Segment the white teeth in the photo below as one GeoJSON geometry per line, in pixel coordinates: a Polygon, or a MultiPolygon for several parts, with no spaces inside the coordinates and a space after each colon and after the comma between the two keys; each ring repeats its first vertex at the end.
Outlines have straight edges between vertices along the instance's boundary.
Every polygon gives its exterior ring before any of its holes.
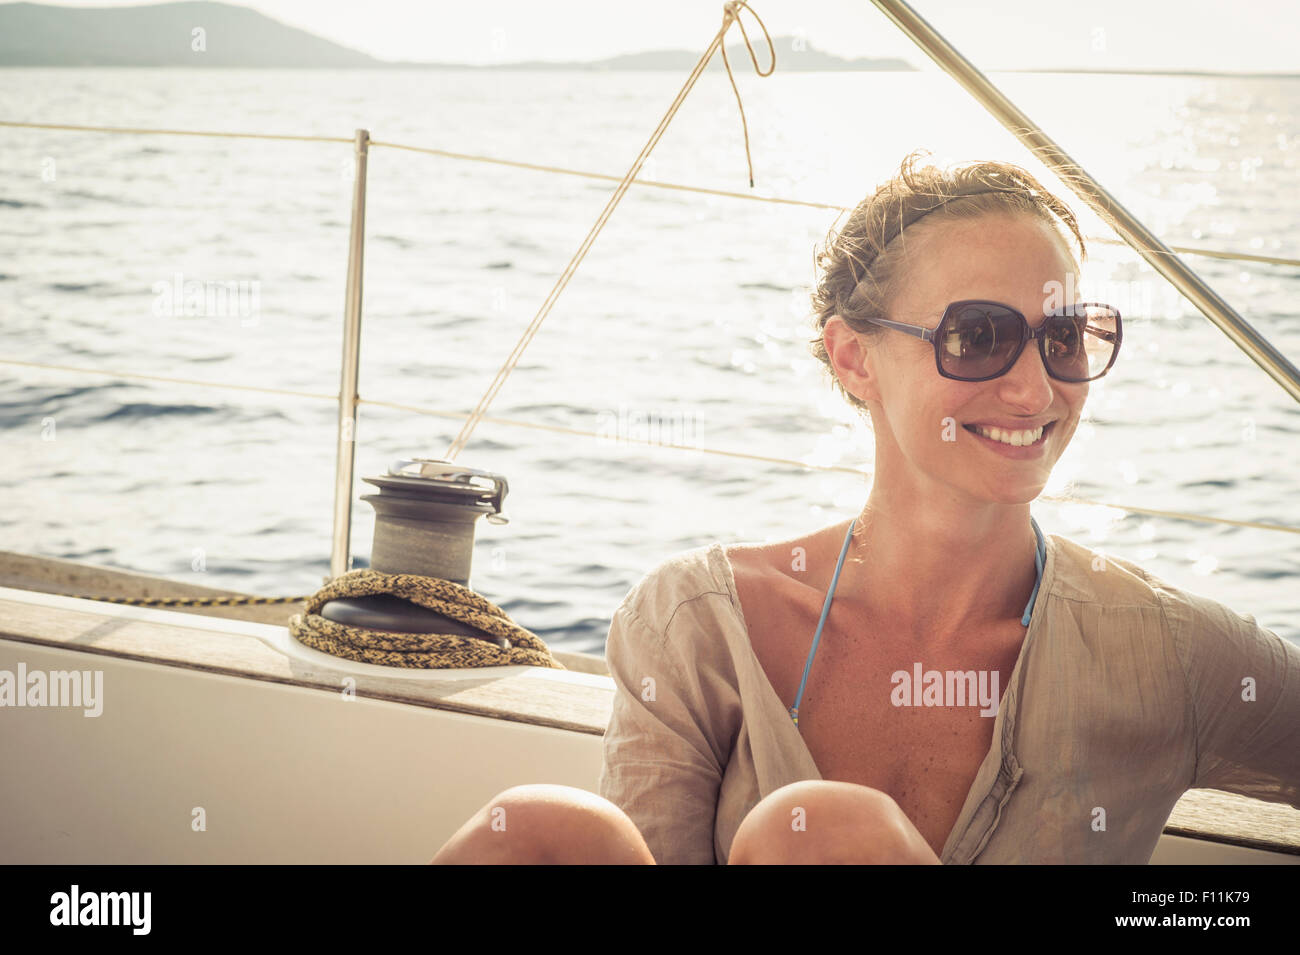
{"type": "Polygon", "coordinates": [[[1007,431],[996,428],[987,428],[980,426],[974,426],[977,433],[997,441],[1017,447],[1031,445],[1038,441],[1043,434],[1044,426],[1033,430],[1015,431],[1007,431]]]}

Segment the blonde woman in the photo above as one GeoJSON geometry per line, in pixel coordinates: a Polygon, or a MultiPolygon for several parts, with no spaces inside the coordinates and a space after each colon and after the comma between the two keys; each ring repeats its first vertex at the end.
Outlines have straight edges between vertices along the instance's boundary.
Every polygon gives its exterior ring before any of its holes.
{"type": "Polygon", "coordinates": [[[846,400],[869,416],[875,439],[875,476],[859,515],[777,544],[701,546],[661,562],[632,589],[613,615],[605,654],[617,689],[597,794],[566,786],[519,786],[497,795],[441,848],[433,862],[733,863],[1146,863],[1178,798],[1189,788],[1213,788],[1300,807],[1300,649],[1219,603],[1168,585],[1133,564],[1041,530],[1029,510],[1076,431],[1090,386],[1115,364],[1123,338],[1122,316],[1108,304],[1076,300],[1084,242],[1071,210],[1023,169],[1001,162],[918,168],[913,153],[893,178],[860,204],[821,253],[813,348],[846,400]],[[509,834],[492,830],[491,813],[503,807],[509,834]]]}

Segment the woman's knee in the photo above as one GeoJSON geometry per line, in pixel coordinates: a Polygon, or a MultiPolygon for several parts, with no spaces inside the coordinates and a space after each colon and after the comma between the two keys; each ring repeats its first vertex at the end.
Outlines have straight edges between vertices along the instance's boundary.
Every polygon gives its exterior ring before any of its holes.
{"type": "Polygon", "coordinates": [[[504,789],[473,814],[432,859],[432,864],[481,863],[548,863],[653,864],[653,858],[632,821],[616,805],[601,796],[576,787],[553,784],[527,784],[504,789]]]}
{"type": "Polygon", "coordinates": [[[775,790],[753,807],[742,822],[734,838],[728,860],[731,864],[803,863],[834,864],[911,864],[939,862],[933,851],[890,795],[877,789],[852,783],[824,780],[803,780],[775,790]]]}

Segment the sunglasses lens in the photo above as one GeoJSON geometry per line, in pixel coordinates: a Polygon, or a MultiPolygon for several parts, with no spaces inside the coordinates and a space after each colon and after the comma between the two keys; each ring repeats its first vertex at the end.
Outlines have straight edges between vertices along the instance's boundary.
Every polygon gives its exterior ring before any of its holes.
{"type": "Polygon", "coordinates": [[[970,303],[952,307],[940,339],[940,354],[944,369],[959,378],[978,379],[998,374],[1006,368],[1021,341],[1022,325],[1018,315],[1009,309],[992,303],[970,303]]]}
{"type": "Polygon", "coordinates": [[[1093,304],[1074,305],[1047,318],[1048,329],[1044,345],[1050,368],[1057,375],[1068,380],[1082,381],[1096,378],[1104,372],[1111,362],[1119,343],[1119,317],[1117,312],[1108,306],[1093,304]]]}

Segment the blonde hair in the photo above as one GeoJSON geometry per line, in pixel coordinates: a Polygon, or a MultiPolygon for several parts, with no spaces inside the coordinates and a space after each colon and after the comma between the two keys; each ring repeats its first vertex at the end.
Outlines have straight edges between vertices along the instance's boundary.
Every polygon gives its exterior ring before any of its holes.
{"type": "Polygon", "coordinates": [[[837,235],[832,227],[822,250],[817,253],[818,283],[812,299],[817,337],[810,341],[812,355],[824,365],[842,396],[861,411],[868,410],[864,401],[847,391],[834,373],[822,334],[828,319],[837,314],[857,333],[875,338],[887,331],[863,317],[886,317],[906,278],[908,260],[905,242],[892,243],[905,229],[937,230],[946,222],[971,220],[989,215],[1022,216],[1047,223],[1069,256],[1069,236],[1077,242],[1081,261],[1087,257],[1084,240],[1072,210],[1021,167],[998,161],[975,161],[946,171],[932,165],[915,167],[924,150],[915,150],[904,159],[898,173],[855,207],[837,235]],[[1070,236],[1061,231],[1059,222],[1067,227],[1070,236]]]}

